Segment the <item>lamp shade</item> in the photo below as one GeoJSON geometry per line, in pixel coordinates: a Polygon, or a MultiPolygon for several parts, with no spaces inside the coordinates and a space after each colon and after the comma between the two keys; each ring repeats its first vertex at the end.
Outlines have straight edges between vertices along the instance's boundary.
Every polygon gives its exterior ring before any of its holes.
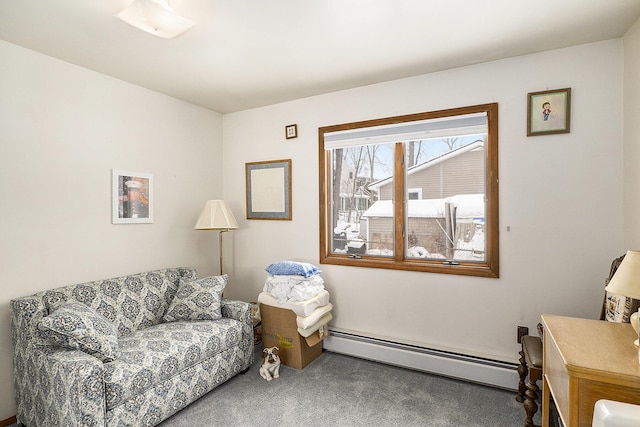
{"type": "Polygon", "coordinates": [[[195,25],[193,21],[175,14],[167,0],[133,0],[129,6],[115,16],[128,24],[146,32],[165,39],[170,39],[186,31],[195,25]]]}
{"type": "Polygon", "coordinates": [[[613,276],[610,282],[605,289],[608,292],[636,299],[640,299],[640,251],[634,251],[628,250],[622,262],[613,276]]]}
{"type": "Polygon", "coordinates": [[[224,200],[208,200],[193,229],[200,230],[230,230],[239,228],[236,220],[227,204],[224,200]]]}

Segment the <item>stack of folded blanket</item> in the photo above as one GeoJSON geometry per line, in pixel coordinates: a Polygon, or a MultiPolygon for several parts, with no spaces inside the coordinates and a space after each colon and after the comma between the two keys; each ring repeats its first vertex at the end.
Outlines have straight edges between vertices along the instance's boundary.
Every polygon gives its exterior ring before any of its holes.
{"type": "Polygon", "coordinates": [[[265,269],[269,274],[264,286],[263,291],[257,299],[260,303],[281,308],[289,309],[295,312],[298,332],[302,337],[308,337],[320,330],[323,335],[326,331],[326,326],[332,319],[330,297],[329,293],[324,286],[324,281],[320,276],[321,271],[314,265],[307,263],[292,261],[281,261],[270,265],[265,269]]]}

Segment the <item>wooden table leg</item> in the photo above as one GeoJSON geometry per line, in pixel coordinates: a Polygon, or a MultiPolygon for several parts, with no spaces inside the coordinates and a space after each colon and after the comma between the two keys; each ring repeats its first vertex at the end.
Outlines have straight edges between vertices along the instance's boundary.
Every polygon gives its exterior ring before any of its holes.
{"type": "Polygon", "coordinates": [[[525,400],[526,385],[525,383],[526,377],[527,379],[528,371],[526,361],[525,354],[522,349],[519,353],[520,357],[519,361],[520,363],[517,369],[519,376],[518,392],[516,398],[517,401],[523,403],[525,400]]]}
{"type": "Polygon", "coordinates": [[[546,375],[543,374],[543,380],[542,403],[542,427],[549,427],[550,403],[550,395],[549,384],[548,386],[546,375]]]}
{"type": "Polygon", "coordinates": [[[536,427],[533,423],[533,419],[540,406],[535,402],[539,401],[540,396],[539,395],[540,389],[536,383],[541,379],[542,373],[541,369],[530,367],[528,380],[526,384],[525,400],[523,405],[526,413],[526,417],[524,427],[536,427]]]}

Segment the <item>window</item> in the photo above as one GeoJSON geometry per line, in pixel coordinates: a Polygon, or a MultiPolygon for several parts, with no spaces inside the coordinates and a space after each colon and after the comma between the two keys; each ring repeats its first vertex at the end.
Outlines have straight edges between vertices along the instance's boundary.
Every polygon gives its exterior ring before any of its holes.
{"type": "Polygon", "coordinates": [[[411,200],[418,200],[422,199],[422,188],[410,188],[408,191],[408,199],[411,200]]]}
{"type": "Polygon", "coordinates": [[[499,276],[498,217],[498,106],[494,103],[475,106],[323,127],[319,129],[320,163],[320,263],[328,264],[396,269],[492,277],[499,276]]]}

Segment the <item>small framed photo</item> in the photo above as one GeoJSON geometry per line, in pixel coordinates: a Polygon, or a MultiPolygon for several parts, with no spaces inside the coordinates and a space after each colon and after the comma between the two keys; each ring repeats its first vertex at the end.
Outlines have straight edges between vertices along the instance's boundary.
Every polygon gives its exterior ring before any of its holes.
{"type": "Polygon", "coordinates": [[[286,139],[288,139],[297,138],[298,134],[297,133],[297,124],[293,124],[291,125],[285,126],[285,133],[286,139]]]}
{"type": "Polygon", "coordinates": [[[527,120],[527,136],[532,136],[553,134],[566,133],[570,132],[571,89],[571,88],[560,89],[528,93],[527,120]]]}
{"type": "Polygon", "coordinates": [[[119,170],[112,170],[112,224],[120,224],[153,223],[153,175],[145,173],[134,172],[119,170]]]}

